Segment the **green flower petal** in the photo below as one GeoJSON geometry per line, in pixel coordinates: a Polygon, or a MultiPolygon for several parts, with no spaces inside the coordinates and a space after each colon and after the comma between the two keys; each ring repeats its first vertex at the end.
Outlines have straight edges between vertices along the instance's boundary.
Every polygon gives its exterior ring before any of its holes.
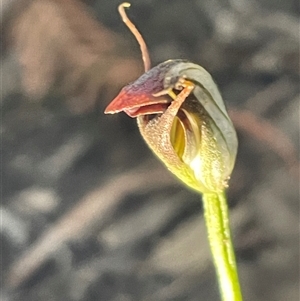
{"type": "Polygon", "coordinates": [[[175,81],[174,74],[178,78],[184,78],[194,83],[195,87],[193,93],[184,103],[177,117],[180,121],[174,120],[173,128],[178,130],[171,132],[171,141],[174,148],[181,160],[190,167],[194,174],[194,176],[207,190],[217,192],[223,190],[226,186],[234,165],[237,152],[238,143],[235,130],[226,110],[224,103],[216,85],[208,72],[201,67],[193,63],[181,62],[170,69],[165,78],[165,88],[169,88],[169,83],[175,81]],[[178,137],[174,138],[177,132],[178,137]]]}

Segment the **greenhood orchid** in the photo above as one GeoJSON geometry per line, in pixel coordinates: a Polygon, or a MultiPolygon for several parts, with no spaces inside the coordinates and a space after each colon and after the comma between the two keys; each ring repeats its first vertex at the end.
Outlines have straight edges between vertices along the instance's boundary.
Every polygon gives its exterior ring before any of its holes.
{"type": "Polygon", "coordinates": [[[235,130],[229,117],[218,89],[207,71],[198,65],[182,60],[169,60],[151,69],[134,82],[123,88],[120,93],[110,104],[106,109],[105,113],[115,113],[123,111],[131,117],[137,117],[138,124],[141,134],[154,153],[163,161],[170,171],[190,187],[202,193],[223,191],[231,174],[234,164],[237,151],[237,140],[235,130]]]}
{"type": "Polygon", "coordinates": [[[105,113],[110,114],[124,112],[129,116],[137,119],[139,129],[142,136],[151,149],[173,174],[189,187],[201,193],[204,206],[204,215],[208,233],[208,237],[216,269],[223,301],[241,301],[242,297],[239,284],[234,252],[231,240],[227,203],[225,193],[235,162],[238,144],[236,133],[217,87],[209,73],[202,67],[188,61],[179,59],[165,61],[150,70],[150,61],[146,45],[141,35],[125,14],[124,7],[129,7],[130,3],[124,3],[119,6],[119,11],[124,21],[136,37],[141,47],[146,72],[135,81],[122,89],[117,97],[107,106],[105,113]]]}

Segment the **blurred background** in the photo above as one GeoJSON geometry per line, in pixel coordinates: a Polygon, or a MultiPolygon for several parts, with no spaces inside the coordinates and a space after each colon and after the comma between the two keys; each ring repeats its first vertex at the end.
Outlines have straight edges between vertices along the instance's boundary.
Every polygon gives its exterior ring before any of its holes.
{"type": "MultiPolygon", "coordinates": [[[[2,0],[1,9],[1,134],[2,140],[1,185],[1,301],[180,301],[219,300],[218,289],[207,241],[200,197],[177,181],[151,153],[140,136],[135,121],[124,114],[103,115],[104,109],[122,87],[144,73],[139,47],[117,12],[118,1],[91,0],[87,1],[65,0],[2,0]]],[[[299,3],[295,0],[276,1],[272,0],[163,0],[132,0],[132,6],[127,13],[142,33],[149,47],[153,66],[170,58],[185,58],[203,66],[210,72],[218,84],[238,133],[240,146],[237,161],[228,192],[232,227],[244,300],[268,301],[299,300],[299,3]]]]}

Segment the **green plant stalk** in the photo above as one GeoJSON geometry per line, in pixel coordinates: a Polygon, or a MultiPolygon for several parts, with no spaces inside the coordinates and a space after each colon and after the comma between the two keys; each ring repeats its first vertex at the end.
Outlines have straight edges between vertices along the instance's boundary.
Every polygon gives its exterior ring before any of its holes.
{"type": "Polygon", "coordinates": [[[208,238],[217,274],[222,298],[223,301],[241,301],[242,299],[236,264],[235,256],[232,242],[230,232],[228,210],[227,202],[225,193],[203,193],[204,215],[208,234],[208,238]]]}

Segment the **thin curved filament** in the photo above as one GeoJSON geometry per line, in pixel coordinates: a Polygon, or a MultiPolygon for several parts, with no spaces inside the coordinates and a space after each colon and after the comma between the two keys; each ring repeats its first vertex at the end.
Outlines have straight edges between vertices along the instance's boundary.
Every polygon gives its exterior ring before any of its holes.
{"type": "Polygon", "coordinates": [[[124,8],[128,8],[132,5],[126,1],[118,6],[118,10],[123,22],[124,22],[129,29],[135,37],[140,47],[142,55],[142,60],[143,58],[145,72],[151,69],[151,62],[147,46],[142,36],[138,30],[135,26],[130,20],[127,15],[124,8]]]}

